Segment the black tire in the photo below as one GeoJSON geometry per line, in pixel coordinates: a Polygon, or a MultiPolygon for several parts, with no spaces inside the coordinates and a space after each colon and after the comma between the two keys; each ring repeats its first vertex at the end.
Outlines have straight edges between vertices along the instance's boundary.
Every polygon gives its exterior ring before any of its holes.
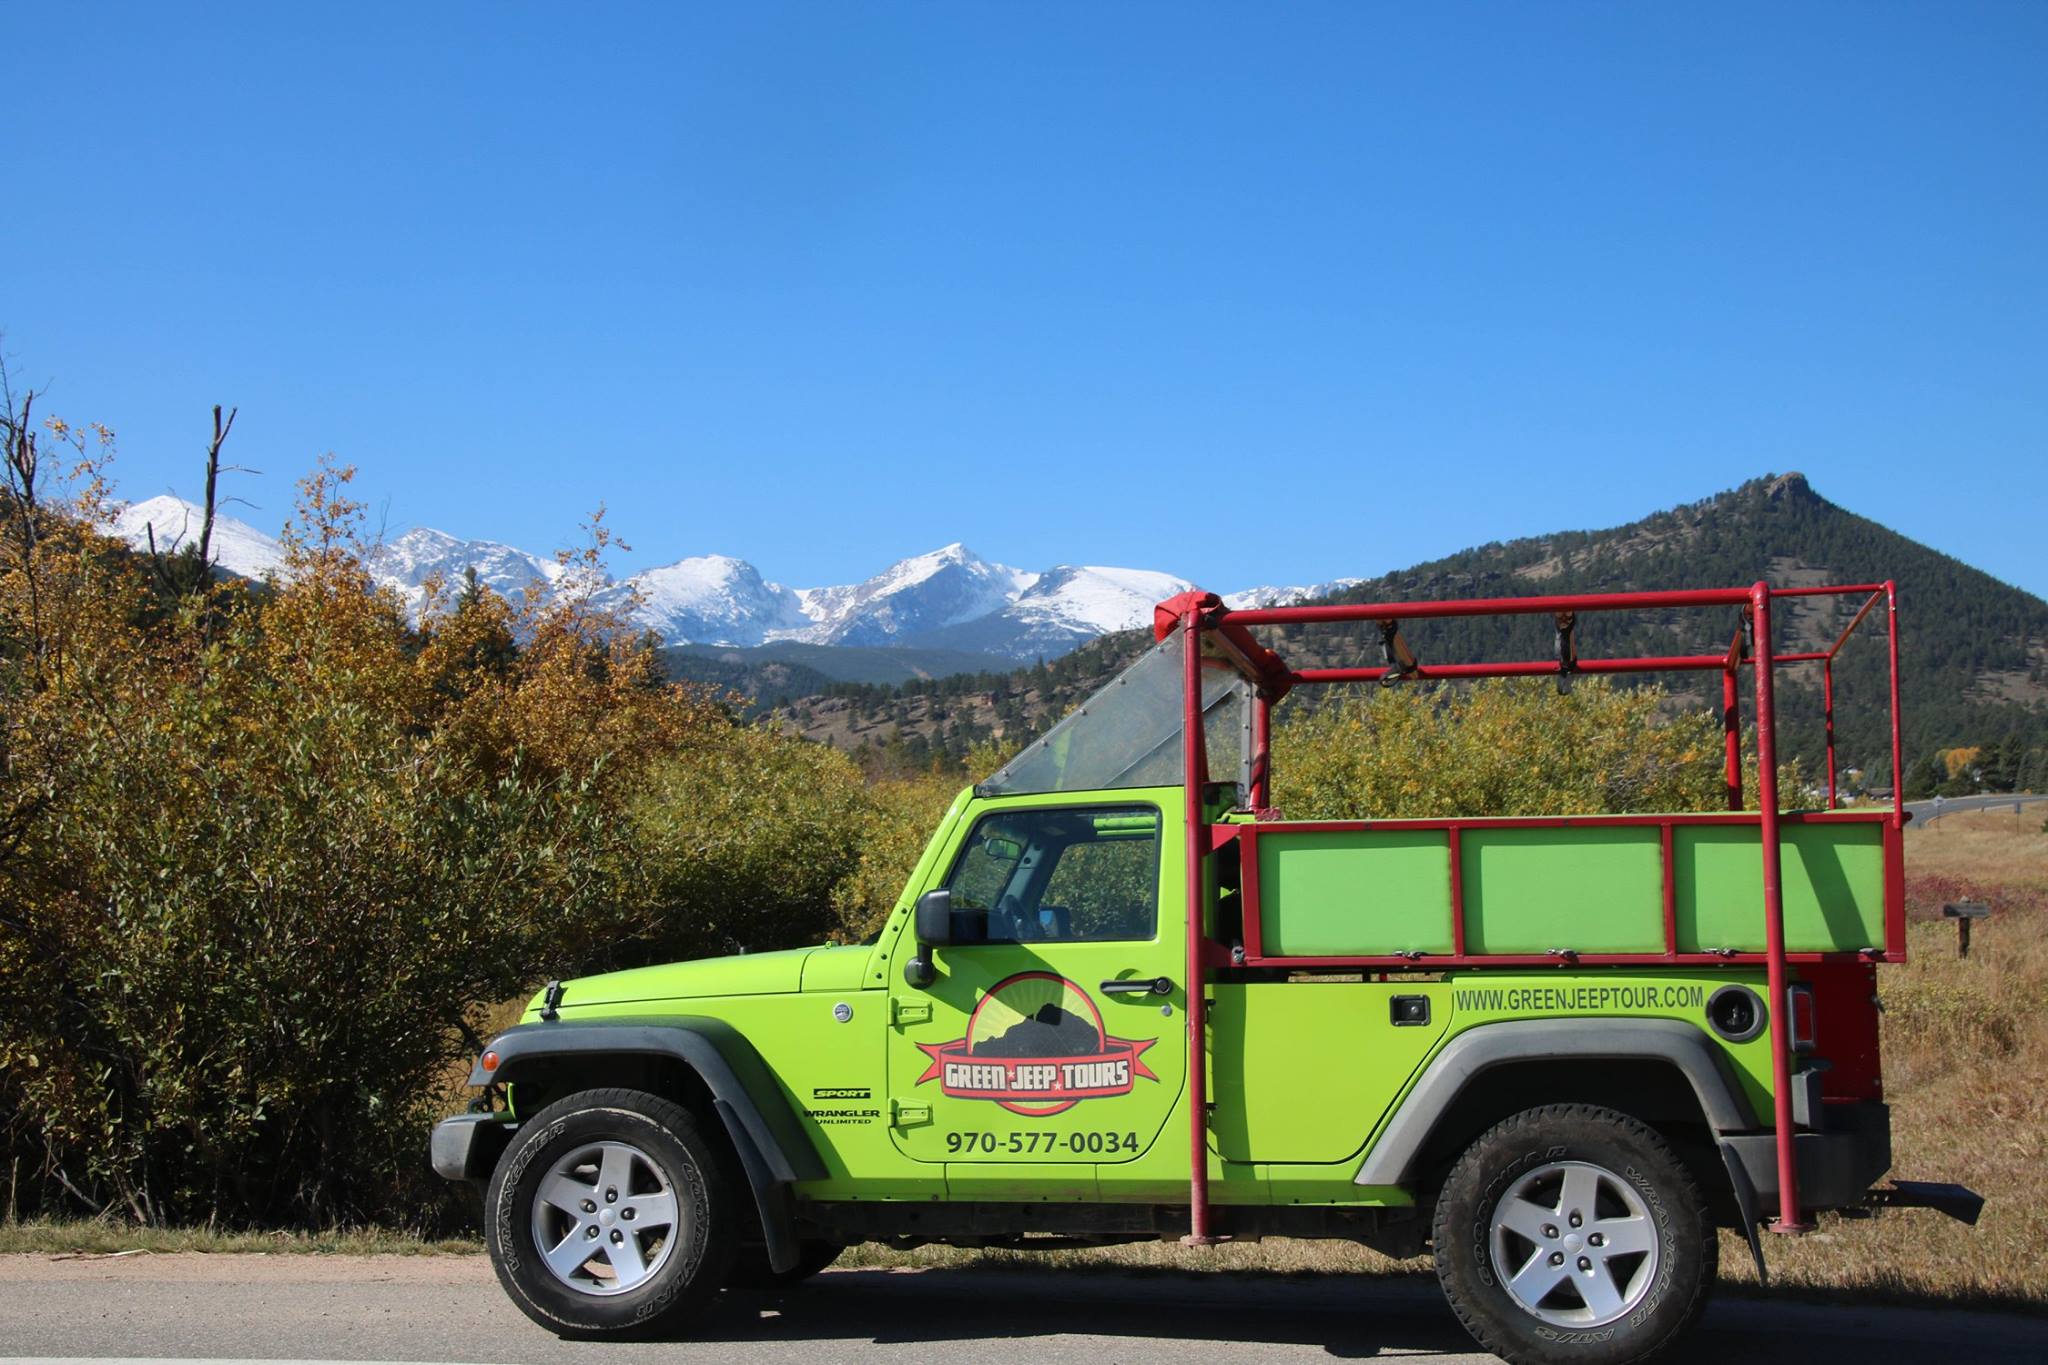
{"type": "Polygon", "coordinates": [[[1655,1357],[1684,1334],[1702,1310],[1716,1276],[1717,1246],[1713,1221],[1696,1181],[1665,1139],[1645,1124],[1609,1108],[1568,1104],[1534,1108],[1503,1121],[1477,1139],[1458,1160],[1439,1191],[1433,1225],[1436,1270],[1451,1308],[1478,1344],[1515,1365],[1628,1365],[1655,1357]]]}
{"type": "Polygon", "coordinates": [[[840,1243],[807,1239],[801,1243],[798,1264],[789,1270],[777,1273],[770,1268],[765,1245],[753,1244],[739,1247],[726,1283],[729,1289],[741,1291],[771,1292],[792,1287],[812,1277],[832,1264],[846,1248],[840,1243]]]}
{"type": "MultiPolygon", "coordinates": [[[[706,1138],[690,1112],[656,1095],[628,1089],[599,1089],[567,1095],[521,1125],[493,1174],[485,1198],[487,1247],[496,1273],[513,1302],[533,1321],[565,1338],[589,1339],[645,1336],[674,1331],[707,1305],[723,1285],[738,1238],[740,1205],[722,1148],[706,1138]],[[645,1162],[633,1167],[642,1186],[664,1183],[637,1196],[628,1191],[618,1207],[618,1217],[636,1198],[655,1202],[668,1192],[673,1215],[667,1235],[632,1233],[645,1281],[624,1289],[606,1288],[604,1277],[630,1278],[632,1267],[614,1267],[604,1245],[627,1229],[605,1208],[587,1216],[606,1223],[588,1243],[593,1256],[580,1272],[552,1270],[536,1234],[537,1223],[556,1219],[568,1229],[558,1248],[589,1231],[540,1192],[561,1164],[589,1154],[623,1151],[637,1153],[645,1162]],[[641,1235],[653,1237],[643,1253],[641,1235]]],[[[606,1170],[591,1164],[594,1204],[605,1197],[606,1170]]]]}

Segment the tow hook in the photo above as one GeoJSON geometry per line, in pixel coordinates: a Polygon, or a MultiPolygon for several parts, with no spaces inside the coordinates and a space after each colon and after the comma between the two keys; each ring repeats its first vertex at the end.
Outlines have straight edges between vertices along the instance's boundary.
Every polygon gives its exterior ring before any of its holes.
{"type": "Polygon", "coordinates": [[[1871,1203],[1878,1208],[1927,1208],[1971,1226],[1977,1225],[1985,1201],[1982,1196],[1959,1184],[1939,1182],[1895,1181],[1871,1192],[1871,1203]]]}

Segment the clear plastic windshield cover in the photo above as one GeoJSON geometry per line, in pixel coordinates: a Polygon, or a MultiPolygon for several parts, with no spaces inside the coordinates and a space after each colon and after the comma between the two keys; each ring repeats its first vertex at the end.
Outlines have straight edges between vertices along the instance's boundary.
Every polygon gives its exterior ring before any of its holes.
{"type": "MultiPolygon", "coordinates": [[[[999,796],[1176,785],[1183,781],[1182,705],[1183,637],[1177,633],[1151,649],[977,788],[982,795],[999,796]]],[[[1204,657],[1202,673],[1205,740],[1211,780],[1236,783],[1240,805],[1249,789],[1251,685],[1227,662],[1204,657]]]]}

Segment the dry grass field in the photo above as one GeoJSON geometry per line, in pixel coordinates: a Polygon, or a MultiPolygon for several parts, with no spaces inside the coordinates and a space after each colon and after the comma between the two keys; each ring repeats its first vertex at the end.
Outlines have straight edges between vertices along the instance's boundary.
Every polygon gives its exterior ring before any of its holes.
{"type": "MultiPolygon", "coordinates": [[[[2048,838],[2039,816],[2007,812],[1960,814],[1907,834],[1911,963],[1881,972],[1886,1082],[1894,1113],[1896,1176],[1965,1182],[1989,1199],[1981,1225],[1969,1229],[1925,1211],[1891,1212],[1869,1219],[1824,1218],[1814,1235],[1767,1242],[1774,1285],[1866,1299],[1981,1303],[2048,1311],[2048,1022],[2048,838]],[[1953,926],[1938,919],[1941,902],[1968,897],[1987,900],[1995,912],[1976,926],[1971,958],[1958,960],[1953,926]]],[[[1341,1244],[1272,1240],[1197,1252],[1162,1243],[1048,1254],[927,1248],[903,1253],[869,1245],[848,1252],[841,1265],[1140,1268],[1245,1271],[1275,1274],[1415,1274],[1426,1262],[1396,1262],[1341,1244]]],[[[125,1249],[324,1252],[475,1250],[474,1242],[429,1243],[378,1231],[312,1235],[140,1230],[89,1223],[0,1225],[0,1251],[108,1253],[125,1249]]],[[[1755,1283],[1748,1250],[1734,1234],[1724,1234],[1721,1271],[1728,1284],[1755,1283]]]]}

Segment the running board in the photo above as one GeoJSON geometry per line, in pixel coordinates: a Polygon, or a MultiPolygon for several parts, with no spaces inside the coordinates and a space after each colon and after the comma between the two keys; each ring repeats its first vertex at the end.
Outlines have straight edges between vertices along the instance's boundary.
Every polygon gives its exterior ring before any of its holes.
{"type": "Polygon", "coordinates": [[[1890,1185],[1872,1191],[1873,1201],[1878,1207],[1897,1208],[1925,1208],[1938,1212],[1970,1226],[1977,1224],[1985,1202],[1983,1197],[1959,1184],[1915,1181],[1894,1181],[1890,1185]]]}

